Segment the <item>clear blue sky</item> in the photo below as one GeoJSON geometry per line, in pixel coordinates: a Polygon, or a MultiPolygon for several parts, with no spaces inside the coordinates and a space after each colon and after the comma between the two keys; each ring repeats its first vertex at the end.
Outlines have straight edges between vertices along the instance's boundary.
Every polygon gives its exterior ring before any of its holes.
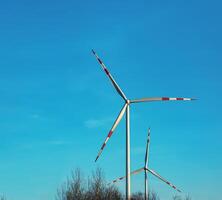
{"type": "MultiPolygon", "coordinates": [[[[93,163],[97,153],[123,103],[91,53],[93,47],[103,60],[123,90],[129,98],[164,96],[195,97],[200,100],[192,102],[161,102],[133,105],[131,109],[132,169],[137,169],[143,165],[147,128],[151,126],[150,167],[172,182],[196,200],[221,199],[222,161],[222,119],[221,93],[222,83],[222,62],[221,55],[222,51],[221,2],[213,0],[176,1],[84,1],[53,1],[43,0],[33,1],[23,0],[19,1],[12,0],[0,2],[0,173],[0,194],[5,194],[9,200],[45,200],[54,199],[55,192],[74,168],[80,167],[87,177],[98,166],[103,167],[107,181],[125,173],[125,132],[124,121],[122,121],[97,163],[93,163]]],[[[154,178],[150,177],[151,188],[158,192],[161,199],[168,200],[176,193],[154,178]]],[[[143,175],[132,178],[132,191],[143,190],[143,175]]],[[[119,187],[124,191],[124,182],[119,187]]]]}

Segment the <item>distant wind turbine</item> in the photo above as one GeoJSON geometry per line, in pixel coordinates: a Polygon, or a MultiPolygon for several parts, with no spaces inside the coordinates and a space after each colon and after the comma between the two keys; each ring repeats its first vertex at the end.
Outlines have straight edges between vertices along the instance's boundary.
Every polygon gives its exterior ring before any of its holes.
{"type": "MultiPolygon", "coordinates": [[[[152,170],[148,167],[149,157],[149,151],[150,135],[150,127],[148,130],[148,134],[146,147],[145,160],[144,167],[143,167],[131,172],[130,174],[133,175],[138,174],[144,171],[145,173],[145,178],[144,176],[145,184],[145,192],[144,194],[145,200],[147,200],[149,199],[148,182],[148,172],[152,174],[162,181],[164,182],[179,192],[181,192],[181,190],[177,189],[178,188],[171,183],[162,177],[157,173],[153,170],[152,170]]],[[[115,183],[126,178],[126,176],[122,176],[114,180],[110,183],[108,184],[115,183]]]]}
{"type": "Polygon", "coordinates": [[[135,99],[131,100],[127,98],[121,89],[116,82],[111,74],[106,67],[102,61],[98,56],[94,50],[92,50],[92,51],[95,56],[97,60],[115,88],[119,95],[121,96],[125,103],[120,112],[114,123],[105,140],[97,156],[95,161],[97,161],[108,141],[111,137],[117,126],[121,120],[125,112],[126,112],[126,199],[129,200],[130,198],[130,148],[130,104],[133,103],[147,102],[158,101],[186,101],[195,100],[191,98],[184,98],[178,97],[180,98],[160,97],[155,97],[147,98],[135,99]]]}

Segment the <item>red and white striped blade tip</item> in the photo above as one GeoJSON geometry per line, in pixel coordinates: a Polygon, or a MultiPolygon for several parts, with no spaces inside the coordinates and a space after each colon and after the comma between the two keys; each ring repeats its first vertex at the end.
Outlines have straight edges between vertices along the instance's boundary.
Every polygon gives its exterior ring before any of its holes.
{"type": "MultiPolygon", "coordinates": [[[[140,173],[140,172],[145,170],[145,168],[142,168],[135,170],[130,173],[132,175],[140,173]]],[[[110,184],[113,183],[115,183],[126,178],[126,176],[121,176],[123,177],[120,177],[112,181],[110,184]]]]}
{"type": "Polygon", "coordinates": [[[106,145],[106,143],[104,142],[95,160],[95,163],[97,161],[101,154],[103,150],[106,145]]]}
{"type": "Polygon", "coordinates": [[[92,51],[96,58],[99,63],[105,72],[107,76],[108,76],[114,87],[121,97],[126,101],[127,99],[125,95],[114,79],[111,74],[108,70],[103,62],[99,57],[93,49],[92,51]]]}
{"type": "Polygon", "coordinates": [[[147,98],[143,98],[130,100],[131,103],[148,102],[155,101],[187,101],[196,100],[195,98],[191,98],[175,97],[149,97],[147,98]]]}
{"type": "Polygon", "coordinates": [[[179,192],[181,192],[181,190],[180,190],[174,185],[170,182],[161,176],[156,172],[153,170],[147,168],[143,168],[161,180],[170,186],[174,189],[178,191],[179,192]]]}
{"type": "Polygon", "coordinates": [[[92,48],[92,52],[95,56],[96,53],[92,48]]]}
{"type": "Polygon", "coordinates": [[[95,160],[95,162],[98,160],[99,156],[98,154],[95,160]]]}
{"type": "Polygon", "coordinates": [[[106,143],[104,142],[95,160],[95,163],[97,161],[101,154],[103,150],[106,145],[106,143]]]}
{"type": "Polygon", "coordinates": [[[99,152],[96,158],[95,162],[97,161],[106,145],[109,140],[114,132],[116,128],[120,122],[123,117],[124,114],[126,110],[127,104],[128,103],[124,104],[124,105],[121,110],[113,125],[108,134],[104,142],[103,143],[102,147],[101,147],[99,152]]]}
{"type": "MultiPolygon", "coordinates": [[[[96,162],[102,153],[106,145],[106,144],[112,135],[114,131],[115,130],[111,131],[113,130],[110,130],[108,136],[107,135],[106,139],[103,144],[102,147],[101,147],[99,152],[95,160],[95,162],[96,162]]],[[[117,123],[116,127],[118,125],[117,123]]]]}
{"type": "Polygon", "coordinates": [[[165,100],[180,100],[184,101],[189,100],[187,101],[192,100],[196,100],[194,98],[190,98],[178,97],[162,97],[163,102],[165,100]]]}

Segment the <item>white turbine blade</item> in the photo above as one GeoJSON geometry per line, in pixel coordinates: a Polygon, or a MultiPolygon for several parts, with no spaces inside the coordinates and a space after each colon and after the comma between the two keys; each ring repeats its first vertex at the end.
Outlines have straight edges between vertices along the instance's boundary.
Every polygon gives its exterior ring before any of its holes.
{"type": "Polygon", "coordinates": [[[150,127],[148,130],[148,135],[146,147],[145,161],[145,167],[148,168],[148,163],[149,159],[148,161],[149,157],[149,150],[150,136],[150,127]]]}
{"type": "Polygon", "coordinates": [[[121,120],[126,110],[127,104],[128,103],[126,103],[121,110],[111,129],[108,134],[98,154],[95,160],[95,162],[97,161],[103,150],[106,145],[106,144],[112,135],[117,126],[121,120]]]}
{"type": "Polygon", "coordinates": [[[109,71],[108,70],[102,61],[98,56],[94,50],[92,50],[93,53],[98,61],[102,68],[105,72],[111,81],[113,85],[121,97],[126,101],[127,99],[125,95],[116,82],[109,71]]]}
{"type": "Polygon", "coordinates": [[[174,189],[178,191],[179,192],[181,192],[181,190],[180,190],[174,185],[162,177],[157,173],[154,171],[150,169],[146,168],[146,170],[161,180],[170,186],[174,189]]]}
{"type": "MultiPolygon", "coordinates": [[[[141,168],[137,170],[131,172],[130,174],[133,175],[137,174],[145,170],[143,169],[145,168],[141,168]]],[[[126,178],[126,176],[121,176],[123,177],[120,177],[114,180],[110,183],[109,184],[115,183],[126,178]]]]}
{"type": "Polygon", "coordinates": [[[158,101],[185,101],[196,100],[193,98],[184,98],[178,97],[174,98],[173,96],[173,98],[169,97],[152,97],[150,98],[144,98],[132,100],[130,100],[130,103],[138,103],[143,102],[158,101]]]}

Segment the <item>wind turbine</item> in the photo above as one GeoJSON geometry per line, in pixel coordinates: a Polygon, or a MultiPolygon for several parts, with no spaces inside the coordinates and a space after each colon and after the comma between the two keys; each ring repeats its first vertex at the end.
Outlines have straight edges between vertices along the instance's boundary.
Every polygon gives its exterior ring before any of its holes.
{"type": "MultiPolygon", "coordinates": [[[[165,179],[156,172],[148,167],[149,157],[149,152],[150,134],[150,127],[148,130],[148,134],[146,147],[145,160],[144,167],[143,167],[131,172],[130,174],[133,175],[138,174],[144,171],[145,173],[145,178],[144,176],[145,182],[145,190],[144,197],[145,200],[149,200],[148,181],[148,172],[152,174],[162,181],[164,182],[179,192],[181,192],[181,190],[177,189],[177,187],[165,179]]],[[[110,183],[108,184],[115,183],[126,178],[126,176],[122,176],[114,180],[110,183]]]]}
{"type": "Polygon", "coordinates": [[[97,161],[108,141],[111,137],[117,126],[121,120],[125,112],[126,112],[126,199],[129,200],[130,198],[130,148],[130,104],[135,103],[147,102],[158,101],[184,101],[195,100],[191,98],[180,98],[182,97],[177,98],[163,97],[158,97],[144,98],[129,100],[126,96],[116,82],[111,74],[108,70],[105,65],[94,50],[92,50],[92,52],[101,66],[104,71],[110,80],[112,84],[115,88],[119,95],[121,96],[125,103],[120,112],[114,123],[107,136],[95,160],[96,161],[97,161]]]}

